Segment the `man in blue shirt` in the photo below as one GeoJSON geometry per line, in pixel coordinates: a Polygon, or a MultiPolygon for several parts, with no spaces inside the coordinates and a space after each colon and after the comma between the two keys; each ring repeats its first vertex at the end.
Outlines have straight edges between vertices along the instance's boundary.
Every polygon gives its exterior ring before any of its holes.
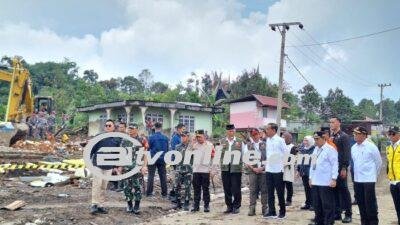
{"type": "Polygon", "coordinates": [[[166,165],[164,159],[164,154],[168,151],[169,147],[168,138],[166,135],[162,134],[162,124],[158,122],[154,124],[155,128],[155,133],[149,137],[149,150],[152,158],[159,152],[162,152],[161,156],[157,160],[155,164],[148,166],[148,180],[147,191],[146,196],[152,196],[153,194],[154,179],[156,168],[159,175],[161,187],[161,193],[163,197],[167,197],[167,186],[166,165]]]}

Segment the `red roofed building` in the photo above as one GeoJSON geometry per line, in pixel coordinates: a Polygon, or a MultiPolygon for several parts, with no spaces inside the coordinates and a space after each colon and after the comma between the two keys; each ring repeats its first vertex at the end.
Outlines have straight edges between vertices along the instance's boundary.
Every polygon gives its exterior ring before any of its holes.
{"type": "MultiPolygon", "coordinates": [[[[268,124],[269,123],[276,123],[277,111],[277,98],[253,94],[252,95],[238,99],[229,101],[230,105],[230,123],[234,124],[237,129],[258,128],[268,124]]],[[[286,129],[286,120],[281,120],[281,127],[286,129]]],[[[289,105],[287,103],[283,102],[282,108],[289,108],[289,105]]]]}

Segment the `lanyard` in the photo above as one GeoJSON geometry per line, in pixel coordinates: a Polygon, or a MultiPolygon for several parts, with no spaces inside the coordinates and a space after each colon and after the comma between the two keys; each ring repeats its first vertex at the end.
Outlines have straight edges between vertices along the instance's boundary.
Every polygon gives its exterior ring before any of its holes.
{"type": "Polygon", "coordinates": [[[313,170],[317,169],[316,168],[317,161],[320,155],[323,151],[325,149],[321,148],[321,150],[318,154],[317,152],[317,157],[315,158],[317,158],[314,165],[313,166],[313,170]]]}

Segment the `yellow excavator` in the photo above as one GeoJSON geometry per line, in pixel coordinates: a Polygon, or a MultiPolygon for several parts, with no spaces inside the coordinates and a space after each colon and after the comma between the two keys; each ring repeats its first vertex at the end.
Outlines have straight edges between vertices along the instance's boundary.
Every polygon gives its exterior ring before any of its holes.
{"type": "Polygon", "coordinates": [[[17,57],[13,57],[11,67],[0,67],[0,82],[6,82],[10,83],[10,87],[5,116],[5,122],[0,122],[0,145],[12,146],[17,141],[25,138],[29,130],[26,120],[33,112],[46,111],[49,113],[52,111],[53,101],[51,97],[33,97],[29,70],[22,66],[21,58],[17,57]]]}

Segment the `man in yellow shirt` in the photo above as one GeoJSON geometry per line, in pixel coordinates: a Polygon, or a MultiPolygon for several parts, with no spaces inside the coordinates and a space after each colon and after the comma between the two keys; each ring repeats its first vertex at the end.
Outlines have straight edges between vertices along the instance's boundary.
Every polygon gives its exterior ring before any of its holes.
{"type": "Polygon", "coordinates": [[[389,129],[388,134],[391,144],[386,148],[386,152],[388,161],[388,177],[390,181],[390,189],[393,200],[397,214],[398,222],[400,225],[400,127],[393,127],[389,129]]]}

